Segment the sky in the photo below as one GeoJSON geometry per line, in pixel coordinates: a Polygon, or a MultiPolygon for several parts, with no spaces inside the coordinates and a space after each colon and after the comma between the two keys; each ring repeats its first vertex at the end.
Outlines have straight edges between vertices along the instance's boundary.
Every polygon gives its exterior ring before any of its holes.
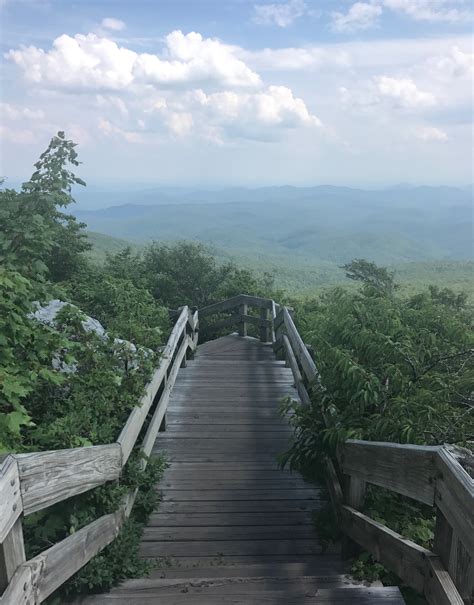
{"type": "Polygon", "coordinates": [[[55,132],[62,130],[77,143],[82,166],[76,172],[93,186],[103,183],[118,185],[133,183],[193,186],[334,185],[377,187],[401,183],[463,185],[472,184],[473,20],[473,9],[470,0],[260,0],[1,0],[0,174],[12,182],[29,178],[34,163],[55,132]]]}

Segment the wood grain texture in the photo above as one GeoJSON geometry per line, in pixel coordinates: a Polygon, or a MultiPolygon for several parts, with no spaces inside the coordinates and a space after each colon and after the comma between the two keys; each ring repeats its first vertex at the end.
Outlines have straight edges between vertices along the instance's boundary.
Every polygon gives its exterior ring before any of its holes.
{"type": "Polygon", "coordinates": [[[365,481],[388,489],[430,505],[434,505],[434,488],[436,476],[436,470],[434,462],[438,447],[404,445],[392,443],[366,442],[354,440],[348,440],[341,449],[340,460],[342,471],[347,474],[365,481]]]}
{"type": "Polygon", "coordinates": [[[125,464],[132,451],[145,420],[152,405],[159,388],[167,372],[179,341],[182,336],[189,318],[189,312],[188,307],[183,307],[166,345],[162,353],[162,359],[150,382],[145,389],[145,393],[140,400],[139,404],[132,410],[123,429],[120,434],[118,440],[122,447],[122,464],[125,464]]]}
{"type": "Polygon", "coordinates": [[[18,466],[16,458],[8,454],[0,463],[0,543],[3,542],[18,518],[21,514],[23,508],[20,487],[18,466]]]}
{"type": "Polygon", "coordinates": [[[438,452],[436,459],[436,466],[440,474],[436,481],[435,503],[465,546],[470,555],[474,557],[474,481],[467,472],[447,450],[441,448],[438,452]]]}
{"type": "Polygon", "coordinates": [[[301,366],[306,379],[311,384],[318,376],[318,372],[315,364],[304,343],[299,334],[291,316],[286,306],[283,310],[283,316],[286,333],[291,344],[292,349],[301,366]]]}
{"type": "Polygon", "coordinates": [[[109,445],[85,447],[17,455],[24,511],[27,515],[89,490],[108,481],[118,479],[122,466],[121,448],[118,443],[109,445]]]}
{"type": "Polygon", "coordinates": [[[22,526],[22,519],[18,518],[0,546],[0,594],[5,590],[17,569],[26,560],[22,526]]]}

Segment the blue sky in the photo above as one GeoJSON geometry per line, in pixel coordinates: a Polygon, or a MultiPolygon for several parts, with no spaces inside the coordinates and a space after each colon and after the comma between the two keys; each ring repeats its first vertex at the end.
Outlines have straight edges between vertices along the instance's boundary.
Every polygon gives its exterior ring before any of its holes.
{"type": "Polygon", "coordinates": [[[209,0],[93,0],[2,0],[1,173],[13,181],[28,177],[33,163],[56,130],[63,130],[80,145],[81,173],[90,184],[115,181],[210,186],[287,184],[302,185],[326,183],[365,186],[382,186],[402,182],[437,184],[463,184],[472,183],[472,80],[473,76],[472,9],[468,0],[289,0],[285,1],[209,0]]]}

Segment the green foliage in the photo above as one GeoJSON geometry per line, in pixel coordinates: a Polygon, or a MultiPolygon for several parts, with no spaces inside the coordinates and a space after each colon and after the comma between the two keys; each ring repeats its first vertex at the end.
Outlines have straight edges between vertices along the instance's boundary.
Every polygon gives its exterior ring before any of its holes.
{"type": "Polygon", "coordinates": [[[185,304],[191,307],[202,307],[213,302],[230,297],[242,292],[250,294],[271,297],[278,297],[278,293],[274,290],[272,277],[265,272],[262,277],[257,277],[252,271],[240,268],[230,261],[220,265],[211,253],[203,245],[190,242],[178,242],[174,244],[162,244],[155,241],[141,251],[134,251],[130,246],[118,253],[107,255],[104,271],[116,279],[127,280],[139,288],[148,290],[158,303],[174,309],[185,304]]]}
{"type": "MultiPolygon", "coordinates": [[[[292,445],[282,458],[282,463],[313,474],[326,455],[334,455],[337,447],[349,438],[419,444],[433,444],[453,443],[466,446],[474,438],[474,409],[472,405],[472,393],[474,389],[472,311],[464,295],[434,287],[407,298],[396,295],[385,274],[377,268],[359,264],[351,269],[368,269],[370,274],[361,291],[349,291],[338,288],[324,294],[319,298],[297,306],[296,319],[304,340],[313,346],[321,380],[311,386],[312,404],[305,407],[288,400],[282,404],[283,412],[293,411],[294,436],[292,445]],[[372,281],[374,274],[382,278],[379,285],[372,281]]],[[[425,547],[432,547],[433,529],[433,512],[430,508],[378,488],[370,488],[365,506],[367,513],[372,517],[425,547]]],[[[388,577],[386,571],[364,554],[355,564],[355,573],[367,579],[383,579],[388,577]]],[[[330,522],[317,520],[319,529],[324,525],[323,539],[327,542],[331,537],[330,522]]]]}
{"type": "MultiPolygon", "coordinates": [[[[90,267],[77,274],[75,280],[65,285],[71,301],[85,312],[99,320],[105,327],[111,335],[118,336],[134,343],[156,350],[166,338],[170,325],[168,311],[157,302],[146,288],[135,285],[130,277],[115,277],[110,268],[104,269],[90,267]]],[[[110,262],[119,262],[124,253],[120,252],[110,262]]]]}
{"type": "Polygon", "coordinates": [[[60,389],[65,377],[51,367],[51,361],[57,352],[70,346],[67,338],[32,320],[29,315],[34,311],[32,300],[42,293],[31,281],[17,272],[0,268],[0,451],[22,451],[26,446],[23,433],[26,429],[34,430],[34,422],[32,410],[29,403],[34,398],[45,396],[50,389],[60,389]]]}
{"type": "MultiPolygon", "coordinates": [[[[158,304],[149,291],[126,277],[118,277],[88,263],[84,253],[88,248],[80,223],[59,210],[72,202],[72,185],[83,184],[68,167],[79,165],[74,144],[59,132],[36,165],[36,171],[20,192],[5,190],[0,192],[0,382],[0,451],[36,451],[114,443],[132,408],[136,405],[159,358],[156,351],[168,339],[169,323],[167,310],[158,304]],[[50,326],[33,318],[37,306],[59,297],[76,305],[65,305],[50,326]],[[108,331],[108,337],[100,337],[84,328],[85,312],[102,320],[108,331]],[[118,339],[128,339],[132,345],[118,339]]],[[[118,540],[80,572],[63,590],[67,593],[108,587],[124,577],[142,573],[147,566],[137,557],[141,524],[157,505],[157,494],[153,487],[160,477],[165,465],[162,458],[149,459],[145,473],[141,469],[142,459],[135,452],[129,460],[120,479],[26,517],[24,523],[25,544],[28,558],[33,556],[105,514],[115,512],[131,489],[139,488],[133,518],[126,525],[118,540]]]]}
{"type": "Polygon", "coordinates": [[[382,267],[378,267],[375,263],[367,261],[364,259],[355,259],[341,267],[345,270],[346,277],[352,280],[361,282],[367,287],[371,287],[380,292],[388,294],[392,292],[395,286],[394,281],[394,274],[388,272],[386,268],[382,267]]]}
{"type": "Polygon", "coordinates": [[[21,191],[17,192],[9,189],[0,191],[0,262],[34,279],[46,275],[55,282],[70,278],[84,261],[82,253],[90,248],[83,230],[85,225],[59,210],[73,202],[71,191],[73,184],[86,185],[67,166],[79,166],[74,142],[66,139],[63,132],[58,132],[35,165],[36,170],[28,182],[24,183],[21,191]]]}

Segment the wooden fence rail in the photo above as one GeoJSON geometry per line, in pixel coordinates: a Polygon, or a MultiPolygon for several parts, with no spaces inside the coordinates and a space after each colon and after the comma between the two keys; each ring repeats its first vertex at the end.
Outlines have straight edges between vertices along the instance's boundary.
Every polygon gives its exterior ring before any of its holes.
{"type": "MultiPolygon", "coordinates": [[[[276,354],[284,357],[293,374],[295,385],[303,405],[312,405],[310,394],[313,387],[321,388],[317,367],[294,322],[289,308],[280,306],[272,300],[240,294],[230,299],[207,306],[193,313],[186,306],[179,310],[177,320],[162,354],[161,361],[137,406],[132,410],[116,443],[65,450],[9,455],[0,461],[0,591],[4,591],[0,601],[2,605],[36,605],[43,601],[117,536],[121,526],[132,510],[136,491],[129,493],[115,513],[105,515],[26,562],[22,530],[22,517],[119,478],[122,470],[137,442],[147,418],[151,417],[140,445],[140,450],[149,455],[165,415],[170,395],[180,367],[186,364],[187,351],[197,347],[199,322],[203,319],[214,330],[236,326],[241,336],[246,336],[248,324],[257,325],[261,341],[272,343],[276,354]],[[258,315],[249,314],[249,308],[259,310],[258,315]]],[[[474,466],[472,453],[449,446],[418,446],[348,440],[340,450],[337,460],[326,459],[328,490],[343,532],[401,578],[405,584],[424,594],[431,605],[459,605],[472,602],[474,586],[474,480],[467,470],[474,466]],[[379,486],[433,507],[437,518],[433,551],[425,549],[365,515],[362,511],[367,483],[379,486]]]]}
{"type": "MultiPolygon", "coordinates": [[[[183,307],[162,352],[160,363],[147,386],[141,399],[132,410],[116,443],[62,450],[9,455],[0,461],[0,591],[4,593],[0,599],[1,605],[35,605],[41,603],[68,579],[95,556],[117,536],[121,526],[132,510],[136,491],[129,493],[116,512],[103,516],[31,559],[26,561],[22,529],[22,517],[111,481],[118,479],[137,441],[148,416],[155,407],[140,447],[141,451],[148,456],[164,418],[169,399],[179,368],[185,363],[187,351],[197,347],[199,317],[196,311],[193,315],[187,307],[183,307]]],[[[146,457],[141,465],[143,470],[146,466],[146,457]]]]}
{"type": "MultiPolygon", "coordinates": [[[[470,452],[447,446],[418,446],[348,440],[341,449],[337,460],[326,459],[328,491],[343,533],[355,543],[368,551],[406,584],[424,595],[431,605],[458,605],[474,603],[474,480],[460,462],[467,461],[466,468],[474,467],[474,456],[470,452]],[[433,507],[437,519],[433,552],[425,549],[372,519],[358,509],[362,508],[367,484],[379,486],[433,507]]],[[[276,354],[282,353],[292,371],[296,388],[303,405],[311,404],[309,393],[313,387],[321,388],[318,370],[294,323],[289,310],[284,306],[278,312],[273,308],[273,344],[276,354]]]]}
{"type": "Polygon", "coordinates": [[[241,294],[231,298],[199,309],[199,316],[201,320],[204,320],[205,326],[213,332],[229,327],[237,327],[240,336],[247,336],[249,325],[256,325],[259,329],[259,337],[262,342],[272,342],[273,325],[274,321],[273,316],[273,308],[280,308],[273,300],[241,294]],[[254,308],[260,311],[258,316],[248,314],[249,308],[254,308]],[[219,314],[220,318],[212,320],[211,317],[219,314]]]}

